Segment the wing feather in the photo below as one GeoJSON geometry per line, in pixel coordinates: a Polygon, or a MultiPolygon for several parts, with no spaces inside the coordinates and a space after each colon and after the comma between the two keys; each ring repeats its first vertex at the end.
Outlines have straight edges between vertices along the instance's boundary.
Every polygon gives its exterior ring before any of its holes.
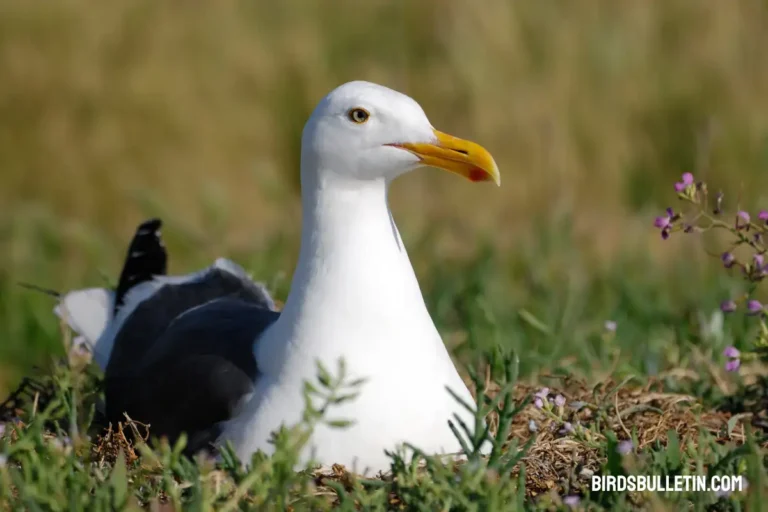
{"type": "Polygon", "coordinates": [[[258,371],[253,351],[254,342],[275,320],[280,314],[237,298],[225,298],[212,301],[181,317],[172,323],[134,366],[108,371],[105,379],[107,412],[108,420],[112,422],[122,421],[124,411],[133,419],[150,424],[150,433],[156,437],[164,436],[174,441],[183,430],[188,434],[187,452],[192,453],[205,448],[217,438],[220,432],[220,423],[231,418],[244,398],[251,393],[258,371]]]}

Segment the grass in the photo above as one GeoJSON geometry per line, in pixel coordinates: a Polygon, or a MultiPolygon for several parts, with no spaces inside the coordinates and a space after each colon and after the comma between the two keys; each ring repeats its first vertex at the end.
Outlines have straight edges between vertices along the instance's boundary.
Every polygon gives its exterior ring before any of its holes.
{"type": "Polygon", "coordinates": [[[289,502],[296,510],[338,507],[483,510],[562,507],[562,497],[579,494],[582,508],[757,509],[765,495],[764,368],[754,362],[737,375],[723,371],[723,348],[749,346],[755,326],[740,315],[721,316],[717,305],[747,288],[700,249],[718,250],[718,237],[659,240],[652,217],[671,201],[670,183],[689,170],[725,191],[727,205],[765,206],[768,161],[768,70],[761,51],[768,43],[766,2],[629,2],[487,1],[481,7],[458,1],[389,2],[340,0],[314,5],[298,0],[179,5],[149,1],[101,3],[67,0],[51,5],[29,0],[6,0],[0,4],[0,388],[10,394],[24,376],[36,375],[40,393],[23,396],[6,425],[0,483],[8,509],[109,509],[160,502],[175,508],[280,508],[289,502]],[[88,419],[99,395],[98,374],[61,362],[65,352],[50,298],[17,287],[19,279],[65,291],[116,279],[128,238],[138,221],[151,215],[164,217],[173,273],[188,272],[223,254],[243,264],[284,299],[295,260],[299,218],[297,152],[300,131],[310,109],[331,86],[361,77],[406,91],[421,103],[437,128],[482,142],[495,156],[504,177],[501,189],[470,185],[433,170],[413,174],[394,184],[393,207],[435,321],[467,377],[479,358],[492,376],[486,391],[492,399],[504,390],[505,372],[499,354],[520,356],[513,402],[518,405],[543,385],[588,408],[545,413],[528,403],[499,435],[526,447],[531,419],[539,431],[519,462],[508,468],[498,461],[469,464],[453,472],[433,463],[421,472],[393,457],[394,480],[358,481],[340,469],[321,477],[287,471],[297,441],[287,433],[277,457],[260,461],[249,474],[232,465],[186,460],[169,446],[129,446],[88,419]],[[590,493],[582,470],[608,474],[745,474],[750,482],[749,492],[719,499],[710,493],[590,493]],[[618,441],[633,438],[634,454],[617,456],[618,441]],[[582,424],[588,430],[561,436],[563,421],[582,424]],[[616,321],[616,333],[606,332],[605,321],[616,321]]]}
{"type": "MultiPolygon", "coordinates": [[[[724,372],[722,350],[729,343],[741,346],[749,340],[750,326],[739,316],[723,316],[717,308],[720,299],[742,286],[739,280],[708,271],[715,262],[693,258],[672,265],[679,280],[690,286],[673,288],[646,257],[632,253],[617,257],[617,266],[591,273],[588,279],[566,232],[558,232],[542,238],[513,259],[503,257],[494,249],[481,250],[471,258],[440,260],[424,273],[423,285],[430,310],[468,379],[489,404],[478,415],[487,416],[501,448],[497,460],[479,459],[453,469],[427,457],[421,463],[393,455],[391,475],[371,480],[357,478],[342,467],[290,472],[308,425],[302,425],[277,437],[278,450],[272,457],[257,456],[248,472],[227,457],[219,464],[203,459],[191,461],[179,454],[180,447],[150,440],[133,445],[116,426],[105,431],[96,407],[100,396],[98,372],[76,360],[55,359],[33,374],[36,385],[3,410],[6,429],[0,450],[8,458],[0,470],[0,490],[12,509],[133,509],[140,507],[199,510],[264,509],[320,510],[328,509],[491,510],[566,508],[564,498],[579,495],[581,507],[597,510],[688,507],[716,510],[757,508],[767,486],[765,461],[768,440],[760,423],[765,413],[763,367],[756,362],[737,375],[724,372]],[[593,492],[588,488],[591,474],[704,475],[744,475],[749,483],[748,491],[721,498],[710,492],[593,492]],[[549,404],[557,393],[566,397],[566,406],[538,409],[530,402],[541,386],[550,386],[549,404]],[[633,453],[619,456],[617,449],[621,440],[633,440],[633,453]],[[606,319],[617,322],[616,332],[605,329],[606,319]],[[513,282],[525,278],[525,293],[513,282]],[[565,433],[566,421],[575,428],[565,433]]],[[[52,343],[63,349],[58,327],[42,301],[50,299],[25,292],[41,325],[54,331],[52,343]]],[[[280,260],[281,244],[277,241],[252,268],[270,268],[270,259],[280,260]]],[[[427,261],[433,246],[426,240],[417,252],[427,261]]],[[[137,429],[143,439],[146,427],[128,422],[122,429],[137,429]]],[[[279,279],[273,286],[284,297],[287,280],[279,279]]]]}
{"type": "MultiPolygon", "coordinates": [[[[54,363],[1,410],[5,426],[0,446],[4,457],[0,466],[0,495],[10,509],[61,510],[135,510],[144,507],[173,510],[395,510],[547,510],[566,507],[578,496],[579,507],[592,510],[676,509],[681,507],[714,510],[758,508],[766,488],[765,455],[768,443],[763,431],[750,420],[761,416],[762,405],[752,409],[737,401],[724,411],[717,367],[708,367],[709,375],[675,367],[657,377],[629,376],[620,381],[610,377],[590,386],[561,367],[543,377],[551,387],[540,409],[531,399],[543,396],[539,387],[519,381],[520,361],[515,352],[489,350],[479,364],[466,369],[482,407],[475,416],[487,419],[495,447],[488,458],[477,452],[486,435],[472,426],[456,425],[456,434],[463,439],[468,461],[453,467],[417,451],[413,457],[393,451],[390,473],[370,479],[359,478],[341,466],[293,472],[300,450],[314,425],[325,420],[320,411],[333,408],[333,399],[344,385],[343,370],[334,377],[323,369],[314,387],[322,392],[309,395],[306,422],[276,433],[274,455],[255,454],[246,470],[227,448],[218,463],[202,456],[192,460],[180,455],[184,440],[173,446],[150,438],[151,428],[130,420],[119,426],[106,426],[99,420],[99,374],[86,360],[75,358],[54,363]],[[592,474],[615,475],[641,474],[672,478],[683,475],[743,475],[748,481],[747,491],[722,496],[709,492],[664,492],[590,491],[592,474]]],[[[605,331],[600,337],[607,346],[618,339],[617,332],[605,331]]],[[[616,349],[603,367],[615,366],[622,354],[616,349]]],[[[764,389],[765,380],[757,382],[757,390],[764,389]]]]}

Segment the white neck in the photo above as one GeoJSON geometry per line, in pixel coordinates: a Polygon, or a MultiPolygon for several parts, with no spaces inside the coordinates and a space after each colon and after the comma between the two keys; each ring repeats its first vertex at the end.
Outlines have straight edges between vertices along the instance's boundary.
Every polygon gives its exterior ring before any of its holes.
{"type": "Polygon", "coordinates": [[[418,284],[387,202],[388,183],[385,179],[370,181],[350,181],[330,172],[306,171],[302,168],[302,227],[301,248],[288,299],[282,315],[292,321],[300,321],[302,316],[315,313],[306,308],[321,307],[320,315],[345,315],[348,322],[350,314],[367,321],[401,318],[403,306],[417,309],[407,316],[426,311],[418,284]]]}
{"type": "Polygon", "coordinates": [[[270,335],[260,343],[263,351],[273,353],[270,360],[283,362],[298,369],[301,365],[295,359],[312,358],[304,363],[314,365],[315,358],[320,357],[332,368],[340,356],[356,366],[371,364],[377,355],[398,353],[396,347],[408,347],[409,351],[429,350],[430,355],[442,343],[424,303],[418,283],[387,203],[388,184],[385,180],[360,182],[343,181],[335,173],[302,171],[302,197],[303,209],[301,250],[286,304],[270,335]]]}

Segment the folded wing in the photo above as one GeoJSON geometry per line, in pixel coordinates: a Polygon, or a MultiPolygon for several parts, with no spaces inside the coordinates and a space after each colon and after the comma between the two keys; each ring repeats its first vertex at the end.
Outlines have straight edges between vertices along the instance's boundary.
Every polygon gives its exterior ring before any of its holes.
{"type": "Polygon", "coordinates": [[[56,310],[93,348],[96,361],[105,369],[105,398],[107,419],[114,424],[125,420],[125,416],[150,425],[150,435],[174,440],[184,431],[188,436],[187,452],[195,452],[209,446],[219,435],[221,422],[231,419],[241,402],[251,393],[259,374],[253,350],[255,341],[278,317],[273,300],[264,286],[253,281],[238,265],[221,258],[204,270],[184,276],[166,276],[167,254],[160,236],[161,220],[151,219],[139,225],[129,247],[117,288],[81,290],[65,295],[56,310]]]}

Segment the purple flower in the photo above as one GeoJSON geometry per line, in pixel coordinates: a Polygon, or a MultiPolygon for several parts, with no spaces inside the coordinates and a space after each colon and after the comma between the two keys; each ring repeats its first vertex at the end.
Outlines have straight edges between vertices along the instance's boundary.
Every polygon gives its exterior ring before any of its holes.
{"type": "Polygon", "coordinates": [[[732,300],[726,300],[721,303],[720,307],[721,311],[725,312],[726,313],[734,312],[737,308],[737,304],[732,300]]]}
{"type": "Polygon", "coordinates": [[[663,229],[669,226],[670,222],[670,218],[665,216],[660,216],[656,218],[654,222],[654,226],[658,228],[663,229]]]}
{"type": "Polygon", "coordinates": [[[747,308],[749,312],[749,313],[754,315],[757,314],[761,313],[763,310],[763,305],[758,301],[753,299],[747,302],[747,308]]]}
{"type": "Polygon", "coordinates": [[[758,215],[758,219],[763,221],[767,223],[765,224],[768,224],[768,210],[761,210],[758,215]]]}
{"type": "Polygon", "coordinates": [[[729,359],[725,365],[725,370],[729,372],[733,372],[737,371],[740,367],[740,351],[736,347],[732,346],[727,346],[723,352],[724,357],[729,359]]]}
{"type": "Polygon", "coordinates": [[[550,390],[548,387],[542,387],[538,392],[533,395],[542,399],[546,399],[549,394],[550,390]]]}
{"type": "Polygon", "coordinates": [[[676,192],[680,193],[686,190],[688,186],[692,185],[694,182],[694,177],[691,172],[687,172],[682,175],[682,182],[676,182],[674,187],[676,192]]]}
{"type": "Polygon", "coordinates": [[[562,434],[574,433],[574,428],[570,422],[564,422],[563,427],[560,432],[562,434]]]}
{"type": "Polygon", "coordinates": [[[616,322],[611,320],[607,320],[606,322],[605,320],[604,326],[605,330],[609,332],[615,332],[617,328],[617,324],[616,322]]]}
{"type": "Polygon", "coordinates": [[[731,268],[735,262],[735,257],[732,253],[728,252],[724,252],[721,256],[721,260],[725,268],[731,268]]]}
{"type": "Polygon", "coordinates": [[[573,509],[578,507],[580,503],[580,497],[576,495],[568,495],[570,496],[565,496],[562,501],[564,505],[568,506],[569,508],[573,509]]]}
{"type": "Polygon", "coordinates": [[[566,404],[566,400],[564,396],[560,394],[557,394],[554,400],[556,406],[561,407],[562,407],[566,404]]]}
{"type": "Polygon", "coordinates": [[[751,219],[751,218],[748,212],[739,210],[737,213],[736,224],[736,229],[746,228],[748,229],[751,219]],[[740,224],[739,220],[743,220],[743,224],[740,224]]]}
{"type": "Polygon", "coordinates": [[[656,218],[654,222],[654,226],[661,229],[661,233],[662,239],[666,239],[669,237],[673,222],[678,218],[671,207],[666,209],[667,217],[661,216],[656,218]]]}
{"type": "Polygon", "coordinates": [[[764,264],[764,258],[763,254],[756,254],[753,256],[753,260],[756,267],[762,267],[764,264]]]}
{"type": "Polygon", "coordinates": [[[543,399],[537,396],[534,400],[534,406],[538,409],[542,409],[543,407],[543,399]]]}
{"type": "Polygon", "coordinates": [[[622,455],[626,455],[632,452],[634,448],[632,440],[625,440],[618,443],[617,448],[617,452],[622,455]]]}

